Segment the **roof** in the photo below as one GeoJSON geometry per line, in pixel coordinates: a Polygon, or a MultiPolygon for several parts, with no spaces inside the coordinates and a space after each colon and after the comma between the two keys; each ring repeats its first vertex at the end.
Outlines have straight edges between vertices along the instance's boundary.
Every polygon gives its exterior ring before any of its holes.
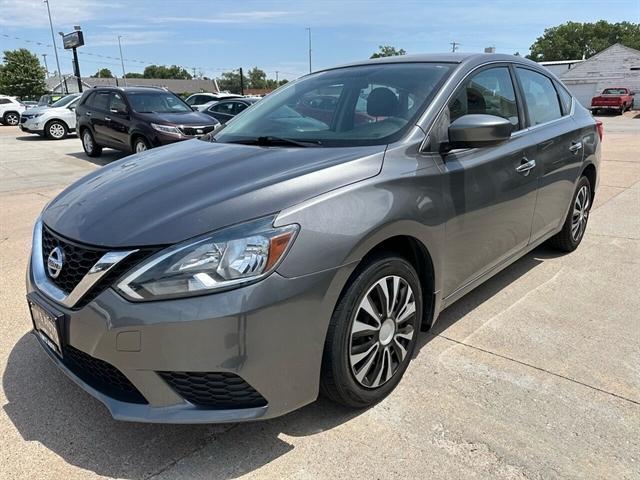
{"type": "Polygon", "coordinates": [[[536,65],[536,63],[522,57],[508,54],[478,53],[437,53],[435,54],[421,54],[403,55],[364,60],[329,68],[326,70],[355,66],[395,63],[455,63],[459,64],[464,62],[477,61],[502,61],[528,63],[536,65]]]}
{"type": "Polygon", "coordinates": [[[566,60],[552,61],[548,61],[536,62],[539,64],[544,66],[551,65],[556,65],[571,64],[580,63],[586,61],[585,59],[580,59],[578,60],[566,60]]]}
{"type": "Polygon", "coordinates": [[[587,78],[597,76],[616,74],[623,74],[630,71],[632,66],[640,62],[640,51],[626,46],[619,43],[616,43],[592,56],[573,68],[560,75],[563,80],[568,79],[587,78]],[[602,63],[601,68],[602,72],[597,72],[592,65],[602,63]]]}
{"type": "MultiPolygon", "coordinates": [[[[137,78],[131,78],[126,80],[127,84],[131,84],[143,86],[153,86],[166,88],[176,93],[188,93],[211,92],[213,93],[218,91],[213,80],[197,79],[159,79],[137,78]]],[[[84,77],[80,79],[85,87],[100,86],[121,86],[125,83],[122,78],[104,78],[84,77]]],[[[52,91],[60,87],[60,82],[57,76],[46,79],[47,88],[52,91]]],[[[70,85],[76,82],[74,75],[63,75],[64,80],[70,85]]]]}

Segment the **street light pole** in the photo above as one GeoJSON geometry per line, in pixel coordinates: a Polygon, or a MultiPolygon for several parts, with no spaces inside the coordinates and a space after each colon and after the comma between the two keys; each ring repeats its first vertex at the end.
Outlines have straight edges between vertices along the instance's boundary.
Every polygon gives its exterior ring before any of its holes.
{"type": "Polygon", "coordinates": [[[311,28],[309,27],[305,27],[308,32],[308,46],[309,66],[309,73],[312,73],[312,57],[311,38],[311,28]]]}
{"type": "Polygon", "coordinates": [[[46,77],[49,78],[49,72],[46,58],[48,54],[44,53],[42,54],[41,54],[43,58],[45,66],[46,73],[46,77]]]}
{"type": "Polygon", "coordinates": [[[55,38],[50,11],[49,0],[44,0],[47,6],[48,15],[50,26],[52,38],[53,45],[56,61],[58,73],[60,84],[61,94],[63,91],[63,79],[60,67],[55,38]]]}
{"type": "Polygon", "coordinates": [[[121,62],[122,70],[124,84],[125,88],[127,86],[126,77],[123,59],[121,43],[121,37],[119,34],[118,39],[119,49],[121,62]]]}

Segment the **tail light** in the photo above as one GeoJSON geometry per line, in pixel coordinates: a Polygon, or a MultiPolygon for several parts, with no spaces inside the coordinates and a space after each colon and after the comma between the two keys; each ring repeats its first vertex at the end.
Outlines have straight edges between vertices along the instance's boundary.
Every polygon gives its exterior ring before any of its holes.
{"type": "Polygon", "coordinates": [[[596,126],[597,132],[601,141],[603,140],[604,132],[604,126],[601,120],[596,120],[596,126]]]}

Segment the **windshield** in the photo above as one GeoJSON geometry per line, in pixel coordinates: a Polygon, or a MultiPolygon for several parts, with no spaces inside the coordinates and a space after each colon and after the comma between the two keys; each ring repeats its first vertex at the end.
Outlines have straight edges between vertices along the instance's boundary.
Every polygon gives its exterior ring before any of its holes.
{"type": "Polygon", "coordinates": [[[127,96],[133,110],[139,113],[171,113],[192,112],[193,110],[177,96],[170,92],[161,91],[155,92],[128,92],[127,96]]]}
{"type": "Polygon", "coordinates": [[[392,63],[342,68],[317,73],[288,84],[266,97],[221,129],[214,137],[217,142],[230,143],[254,143],[258,140],[268,138],[292,140],[322,146],[345,146],[386,144],[396,140],[414,123],[453,68],[454,64],[420,63],[392,63]]]}
{"type": "Polygon", "coordinates": [[[625,95],[627,93],[626,89],[617,88],[619,89],[613,88],[608,88],[603,91],[603,94],[621,95],[625,95]]]}
{"type": "Polygon", "coordinates": [[[77,99],[81,95],[68,95],[52,104],[51,107],[54,108],[60,107],[64,107],[71,103],[73,101],[77,99]]]}

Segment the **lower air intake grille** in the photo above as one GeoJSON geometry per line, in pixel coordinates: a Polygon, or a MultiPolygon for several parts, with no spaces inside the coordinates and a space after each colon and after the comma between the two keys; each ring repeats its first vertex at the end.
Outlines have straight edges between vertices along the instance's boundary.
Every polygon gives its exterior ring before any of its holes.
{"type": "Polygon", "coordinates": [[[144,404],[148,403],[142,395],[136,388],[120,371],[110,364],[85,353],[67,344],[64,348],[64,363],[70,370],[88,384],[97,390],[117,400],[133,403],[137,403],[144,404]]]}
{"type": "Polygon", "coordinates": [[[189,402],[200,407],[212,409],[236,409],[262,407],[267,404],[266,400],[252,387],[240,377],[232,373],[226,372],[157,372],[161,377],[180,395],[189,402]]]}

